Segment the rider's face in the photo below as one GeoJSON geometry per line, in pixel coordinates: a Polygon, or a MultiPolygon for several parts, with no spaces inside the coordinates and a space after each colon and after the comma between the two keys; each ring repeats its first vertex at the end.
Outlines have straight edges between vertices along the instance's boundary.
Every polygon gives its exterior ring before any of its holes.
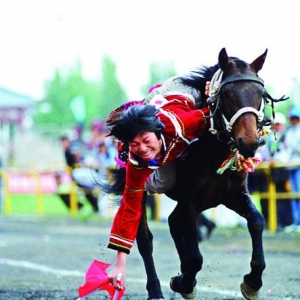
{"type": "Polygon", "coordinates": [[[162,147],[162,141],[161,139],[159,140],[154,132],[144,132],[146,133],[138,134],[130,143],[129,141],[129,146],[132,152],[133,152],[141,158],[146,161],[150,161],[155,158],[160,158],[160,155],[162,147]]]}

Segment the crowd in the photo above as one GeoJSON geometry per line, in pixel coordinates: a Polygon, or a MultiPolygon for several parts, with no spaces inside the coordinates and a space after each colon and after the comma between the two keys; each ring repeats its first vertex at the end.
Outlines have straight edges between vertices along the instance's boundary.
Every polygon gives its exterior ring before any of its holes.
{"type": "MultiPolygon", "coordinates": [[[[57,193],[66,206],[70,209],[71,186],[69,178],[71,178],[81,190],[95,213],[99,212],[98,200],[99,194],[99,189],[97,189],[97,180],[101,180],[106,178],[110,170],[116,167],[115,157],[117,156],[117,145],[115,140],[111,137],[106,137],[107,133],[105,127],[101,121],[93,121],[89,129],[88,138],[83,138],[82,126],[77,126],[74,131],[73,138],[65,135],[60,137],[61,146],[64,154],[67,172],[71,176],[67,177],[64,174],[56,173],[57,193]]],[[[79,202],[77,204],[78,209],[82,209],[85,203],[79,202]]]]}
{"type": "MultiPolygon", "coordinates": [[[[300,107],[294,107],[290,108],[287,115],[276,111],[274,122],[274,132],[268,135],[266,141],[266,145],[258,150],[263,161],[268,162],[273,166],[271,169],[272,179],[275,184],[277,192],[300,192],[300,107]]],[[[277,199],[277,222],[279,230],[283,230],[287,232],[294,231],[300,232],[300,199],[277,199]]],[[[267,192],[267,179],[265,173],[257,170],[254,173],[249,175],[249,186],[250,192],[258,191],[259,192],[267,192]]],[[[262,211],[268,223],[268,203],[267,199],[261,199],[262,211]]]]}

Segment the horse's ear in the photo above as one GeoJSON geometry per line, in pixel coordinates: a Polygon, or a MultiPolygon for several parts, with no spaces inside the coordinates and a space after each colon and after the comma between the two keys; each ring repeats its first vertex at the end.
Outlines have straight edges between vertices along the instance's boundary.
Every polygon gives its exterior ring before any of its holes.
{"type": "Polygon", "coordinates": [[[219,68],[223,71],[225,71],[227,68],[229,64],[229,59],[225,48],[222,48],[219,54],[218,60],[219,68]]]}
{"type": "Polygon", "coordinates": [[[250,64],[254,69],[256,72],[257,73],[261,70],[263,66],[267,55],[268,49],[266,49],[266,51],[260,56],[256,59],[250,64]]]}

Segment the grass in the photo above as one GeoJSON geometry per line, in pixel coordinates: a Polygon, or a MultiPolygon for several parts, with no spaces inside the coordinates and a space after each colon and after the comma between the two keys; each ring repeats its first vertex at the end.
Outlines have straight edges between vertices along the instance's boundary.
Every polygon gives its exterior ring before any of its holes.
{"type": "Polygon", "coordinates": [[[39,211],[43,215],[61,215],[67,216],[71,213],[57,195],[42,195],[40,204],[42,205],[38,206],[38,199],[36,195],[19,194],[11,195],[11,214],[38,214],[39,211]]]}
{"type": "MultiPolygon", "coordinates": [[[[57,195],[47,194],[42,195],[38,200],[37,195],[17,194],[13,194],[10,199],[11,203],[10,208],[10,214],[27,215],[52,216],[56,217],[57,216],[66,217],[71,216],[71,212],[57,195]]],[[[89,203],[85,201],[84,206],[80,211],[80,217],[89,216],[91,215],[92,209],[89,203]]]]}
{"type": "MultiPolygon", "coordinates": [[[[67,218],[72,217],[72,218],[76,217],[83,221],[94,219],[98,220],[100,216],[94,213],[92,208],[89,202],[81,195],[79,195],[79,200],[85,205],[78,213],[74,215],[72,215],[69,209],[65,205],[60,198],[60,197],[54,194],[44,194],[38,198],[37,195],[17,194],[11,194],[10,197],[10,208],[8,213],[5,209],[0,212],[0,214],[13,215],[34,215],[34,216],[67,218]]],[[[101,219],[106,219],[103,215],[101,219]]]]}

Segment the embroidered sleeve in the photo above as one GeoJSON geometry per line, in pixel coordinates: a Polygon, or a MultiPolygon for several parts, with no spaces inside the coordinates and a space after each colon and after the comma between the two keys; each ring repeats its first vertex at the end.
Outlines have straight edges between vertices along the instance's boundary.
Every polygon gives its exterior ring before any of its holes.
{"type": "Polygon", "coordinates": [[[111,231],[109,243],[108,247],[113,249],[127,253],[130,253],[130,249],[131,249],[135,240],[142,212],[142,203],[144,191],[144,186],[147,179],[153,170],[146,168],[139,168],[128,162],[126,173],[127,171],[125,188],[122,200],[120,206],[116,215],[114,219],[113,225],[111,231]]]}

